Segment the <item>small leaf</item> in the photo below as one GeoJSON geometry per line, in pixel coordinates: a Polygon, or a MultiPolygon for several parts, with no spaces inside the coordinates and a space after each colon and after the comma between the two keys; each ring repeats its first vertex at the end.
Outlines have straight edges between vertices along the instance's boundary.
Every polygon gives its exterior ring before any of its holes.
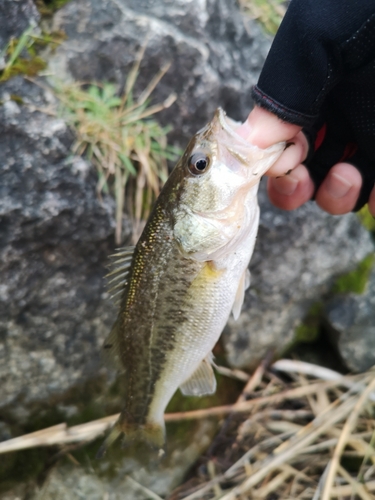
{"type": "Polygon", "coordinates": [[[134,176],[138,175],[137,174],[137,172],[129,158],[129,157],[122,153],[119,153],[119,156],[122,162],[128,171],[134,176]]]}

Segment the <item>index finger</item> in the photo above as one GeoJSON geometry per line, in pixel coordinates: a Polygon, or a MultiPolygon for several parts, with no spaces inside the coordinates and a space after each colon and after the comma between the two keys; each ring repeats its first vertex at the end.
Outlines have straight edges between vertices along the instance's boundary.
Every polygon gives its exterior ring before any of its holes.
{"type": "Polygon", "coordinates": [[[236,131],[236,132],[249,142],[263,149],[282,141],[289,141],[295,137],[300,131],[302,127],[285,122],[281,120],[275,115],[256,105],[250,113],[247,119],[236,131]]]}

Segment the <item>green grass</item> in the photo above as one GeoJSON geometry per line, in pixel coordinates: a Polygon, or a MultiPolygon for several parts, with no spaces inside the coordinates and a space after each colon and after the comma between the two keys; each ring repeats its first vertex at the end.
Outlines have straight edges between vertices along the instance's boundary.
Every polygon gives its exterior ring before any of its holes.
{"type": "Polygon", "coordinates": [[[140,221],[146,219],[155,200],[168,175],[167,160],[175,160],[180,151],[167,144],[167,134],[171,128],[160,126],[153,116],[173,103],[175,99],[174,94],[161,104],[150,105],[149,98],[153,90],[167,70],[167,66],[161,69],[137,99],[132,96],[143,52],[143,48],[128,76],[123,95],[119,97],[117,87],[110,83],[84,85],[78,83],[70,85],[60,85],[55,88],[62,105],[62,115],[76,132],[76,142],[73,149],[74,154],[85,155],[96,166],[98,173],[98,193],[112,193],[116,201],[116,243],[120,245],[122,238],[122,220],[125,207],[134,220],[135,234],[139,231],[140,221]]]}
{"type": "Polygon", "coordinates": [[[286,10],[285,4],[285,0],[239,0],[240,5],[243,12],[260,23],[265,31],[273,35],[276,33],[279,27],[286,10]]]}
{"type": "Polygon", "coordinates": [[[363,226],[369,231],[373,233],[375,233],[375,219],[371,214],[368,209],[368,205],[366,204],[361,210],[357,212],[357,216],[358,216],[363,226]]]}
{"type": "MultiPolygon", "coordinates": [[[[322,314],[323,304],[320,302],[315,302],[309,309],[302,322],[295,328],[294,337],[292,341],[292,346],[296,345],[300,343],[310,343],[316,341],[319,336],[320,332],[322,314]]],[[[287,348],[290,349],[291,345],[287,348]]]]}
{"type": "Polygon", "coordinates": [[[41,71],[45,69],[47,64],[39,54],[40,50],[48,45],[53,49],[57,47],[66,36],[61,32],[51,33],[39,33],[34,26],[29,26],[18,39],[12,37],[0,54],[0,59],[4,59],[5,63],[0,72],[0,83],[18,75],[25,75],[31,77],[36,75],[41,71]]]}

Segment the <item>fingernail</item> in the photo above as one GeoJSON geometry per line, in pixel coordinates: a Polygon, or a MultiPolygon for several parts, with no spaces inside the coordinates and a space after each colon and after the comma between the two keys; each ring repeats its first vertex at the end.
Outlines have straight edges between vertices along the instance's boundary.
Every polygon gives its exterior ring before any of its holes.
{"type": "Polygon", "coordinates": [[[292,195],[295,191],[299,182],[298,179],[294,178],[292,174],[274,179],[274,186],[275,190],[284,195],[292,195]]]}
{"type": "Polygon", "coordinates": [[[326,187],[328,192],[332,197],[337,199],[341,198],[347,194],[353,185],[347,180],[343,177],[335,172],[332,172],[328,177],[326,181],[326,187]]]}

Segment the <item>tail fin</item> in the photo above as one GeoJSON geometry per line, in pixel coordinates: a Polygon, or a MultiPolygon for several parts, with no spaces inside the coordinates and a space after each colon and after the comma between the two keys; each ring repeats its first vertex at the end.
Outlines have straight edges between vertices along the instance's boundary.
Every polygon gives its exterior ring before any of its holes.
{"type": "Polygon", "coordinates": [[[122,419],[122,417],[120,416],[110,433],[98,451],[96,458],[100,459],[104,456],[108,447],[122,434],[124,434],[123,444],[124,444],[134,441],[139,441],[147,443],[153,448],[157,449],[160,455],[162,455],[165,442],[165,430],[164,421],[162,424],[154,423],[147,423],[142,425],[134,424],[130,424],[122,419]]]}

